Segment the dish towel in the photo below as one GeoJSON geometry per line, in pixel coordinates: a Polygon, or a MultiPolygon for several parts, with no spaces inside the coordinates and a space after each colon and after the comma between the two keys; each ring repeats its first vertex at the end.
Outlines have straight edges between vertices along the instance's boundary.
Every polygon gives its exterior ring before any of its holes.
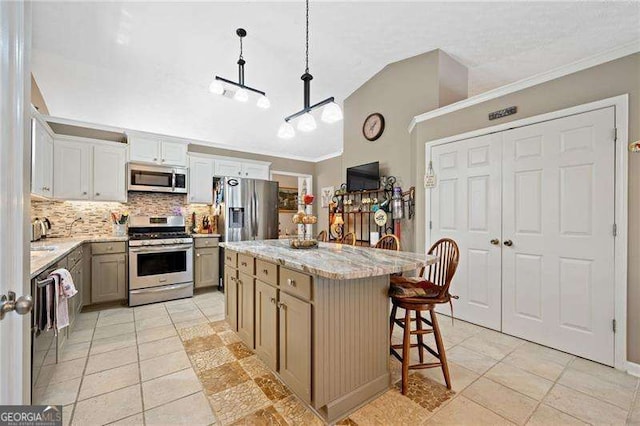
{"type": "Polygon", "coordinates": [[[71,275],[69,271],[63,268],[61,268],[52,272],[50,275],[55,281],[54,287],[55,291],[55,301],[54,305],[56,310],[55,320],[55,326],[57,330],[61,330],[69,325],[68,300],[70,298],[77,294],[77,289],[76,289],[71,275]]]}

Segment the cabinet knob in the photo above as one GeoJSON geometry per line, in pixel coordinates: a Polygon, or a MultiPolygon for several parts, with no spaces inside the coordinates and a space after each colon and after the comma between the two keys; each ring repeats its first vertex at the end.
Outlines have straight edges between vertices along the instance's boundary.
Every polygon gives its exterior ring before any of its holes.
{"type": "Polygon", "coordinates": [[[247,263],[245,262],[241,262],[241,265],[245,267],[247,266],[247,263]]]}
{"type": "Polygon", "coordinates": [[[100,193],[98,192],[97,191],[95,195],[97,196],[100,196],[100,193]]]}
{"type": "Polygon", "coordinates": [[[296,287],[296,283],[295,280],[291,279],[287,279],[287,284],[292,287],[296,287]]]}
{"type": "Polygon", "coordinates": [[[83,195],[87,195],[87,192],[85,191],[84,190],[83,195]]]}
{"type": "Polygon", "coordinates": [[[499,245],[500,242],[499,239],[492,239],[491,241],[490,239],[490,243],[493,245],[499,245]]]}
{"type": "Polygon", "coordinates": [[[157,158],[153,158],[153,161],[157,161],[158,159],[157,158]]]}
{"type": "Polygon", "coordinates": [[[277,305],[277,307],[281,309],[286,308],[286,304],[285,304],[282,302],[278,302],[277,305]]]}
{"type": "Polygon", "coordinates": [[[162,159],[161,162],[164,163],[165,161],[165,159],[162,159]]]}
{"type": "Polygon", "coordinates": [[[114,248],[112,246],[108,246],[106,249],[108,251],[110,251],[114,248]]]}
{"type": "Polygon", "coordinates": [[[513,244],[514,243],[510,240],[505,240],[503,244],[508,247],[511,247],[513,244]]]}
{"type": "Polygon", "coordinates": [[[275,298],[271,297],[273,298],[270,298],[270,300],[272,304],[276,304],[276,302],[275,298]]]}
{"type": "Polygon", "coordinates": [[[262,272],[266,275],[268,275],[268,270],[267,269],[263,269],[263,271],[262,272]]]}

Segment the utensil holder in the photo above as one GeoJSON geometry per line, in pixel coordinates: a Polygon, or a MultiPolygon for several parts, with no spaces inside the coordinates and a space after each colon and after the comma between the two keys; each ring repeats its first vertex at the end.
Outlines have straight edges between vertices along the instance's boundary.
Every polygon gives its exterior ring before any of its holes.
{"type": "Polygon", "coordinates": [[[122,237],[126,236],[127,235],[127,231],[126,224],[113,224],[113,236],[122,237]]]}

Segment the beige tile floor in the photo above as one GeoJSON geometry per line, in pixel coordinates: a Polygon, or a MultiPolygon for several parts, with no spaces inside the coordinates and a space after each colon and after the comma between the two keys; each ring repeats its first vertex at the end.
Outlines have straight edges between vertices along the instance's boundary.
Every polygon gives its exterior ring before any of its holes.
{"type": "MultiPolygon", "coordinates": [[[[213,291],[189,299],[135,308],[117,308],[81,314],[62,355],[63,361],[43,367],[34,395],[36,403],[64,405],[64,424],[92,425],[103,424],[203,424],[221,424],[223,419],[211,404],[196,373],[198,365],[192,365],[177,330],[192,326],[221,320],[224,316],[223,294],[213,291]]],[[[598,364],[460,321],[452,325],[450,318],[442,317],[440,321],[449,358],[455,395],[434,410],[424,410],[410,400],[402,400],[404,415],[391,422],[384,417],[385,409],[400,403],[393,389],[349,416],[350,424],[547,424],[640,424],[640,407],[637,378],[598,364]]],[[[444,383],[440,370],[432,369],[419,372],[437,382],[444,383]]],[[[265,396],[255,390],[254,401],[265,396]]],[[[395,362],[392,371],[397,378],[398,368],[395,362]]],[[[392,338],[399,342],[399,329],[392,338]]]]}

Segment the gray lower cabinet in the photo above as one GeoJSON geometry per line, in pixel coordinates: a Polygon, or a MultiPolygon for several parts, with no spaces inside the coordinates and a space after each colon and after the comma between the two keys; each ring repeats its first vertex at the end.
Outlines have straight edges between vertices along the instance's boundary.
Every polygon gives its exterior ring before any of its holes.
{"type": "Polygon", "coordinates": [[[196,248],[195,253],[194,284],[195,288],[213,287],[218,285],[219,269],[219,250],[216,246],[212,248],[196,248]]]}
{"type": "Polygon", "coordinates": [[[100,303],[126,299],[126,253],[118,253],[116,254],[105,254],[95,255],[92,257],[91,272],[91,299],[92,303],[100,303]]]}
{"type": "Polygon", "coordinates": [[[254,347],[254,279],[252,276],[239,272],[237,282],[238,327],[238,334],[246,345],[253,349],[254,347]]]}
{"type": "Polygon", "coordinates": [[[281,291],[279,297],[279,372],[283,380],[295,393],[307,403],[311,402],[311,304],[281,291]]]}
{"type": "Polygon", "coordinates": [[[276,372],[278,366],[278,351],[277,338],[278,326],[277,289],[270,285],[259,280],[256,280],[255,289],[255,352],[266,365],[276,372]]]}
{"type": "Polygon", "coordinates": [[[238,326],[237,305],[238,301],[237,296],[237,271],[233,268],[225,265],[224,278],[225,300],[225,318],[233,330],[238,331],[238,326]]]}

